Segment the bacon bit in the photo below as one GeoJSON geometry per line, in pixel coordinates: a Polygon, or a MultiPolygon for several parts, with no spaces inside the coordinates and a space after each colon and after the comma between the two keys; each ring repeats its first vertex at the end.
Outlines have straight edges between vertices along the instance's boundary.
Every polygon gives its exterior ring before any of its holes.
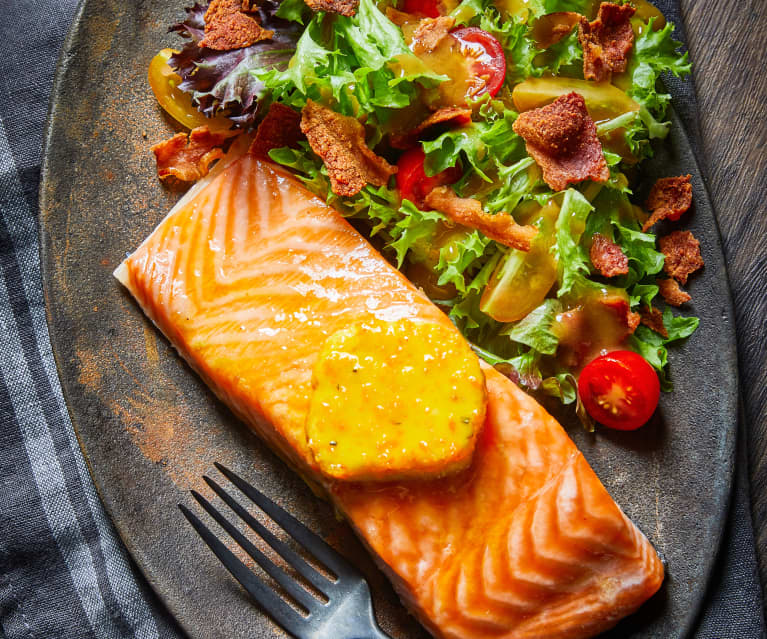
{"type": "Polygon", "coordinates": [[[396,25],[401,27],[405,24],[414,20],[415,18],[412,14],[401,11],[394,8],[388,5],[385,10],[385,14],[390,21],[396,25]]]}
{"type": "Polygon", "coordinates": [[[691,300],[691,296],[681,288],[678,282],[674,279],[669,278],[667,279],[658,279],[657,284],[661,295],[668,304],[678,307],[691,300]]]}
{"type": "Polygon", "coordinates": [[[692,203],[692,194],[691,175],[663,178],[657,180],[651,190],[646,203],[647,209],[652,213],[641,229],[646,232],[657,222],[664,219],[676,221],[689,209],[692,203]]]}
{"type": "Polygon", "coordinates": [[[225,51],[247,47],[259,41],[272,38],[275,33],[271,30],[263,29],[255,19],[242,11],[243,6],[240,0],[213,0],[204,15],[205,29],[205,35],[199,46],[221,51],[225,51]]]}
{"type": "Polygon", "coordinates": [[[349,197],[358,194],[368,182],[378,187],[387,184],[389,177],[397,172],[397,168],[372,152],[366,144],[364,126],[354,118],[339,114],[309,99],[302,111],[300,129],[306,135],[311,148],[324,162],[328,170],[332,191],[339,196],[349,197]]]}
{"type": "Polygon", "coordinates": [[[590,250],[590,258],[593,265],[602,276],[609,278],[618,275],[624,275],[629,272],[628,259],[619,246],[607,237],[599,233],[595,233],[592,238],[592,242],[590,250]]]}
{"type": "Polygon", "coordinates": [[[674,278],[685,285],[689,275],[703,266],[704,262],[701,255],[699,242],[690,231],[676,231],[658,239],[661,252],[665,255],[664,270],[669,276],[674,278]]]}
{"type": "Polygon", "coordinates": [[[221,147],[226,140],[237,133],[224,132],[212,133],[206,125],[192,130],[188,137],[186,133],[181,132],[169,139],[154,145],[151,149],[154,153],[156,158],[159,178],[164,181],[174,178],[184,182],[193,182],[208,174],[210,164],[224,155],[221,147]]]}
{"type": "Polygon", "coordinates": [[[423,132],[439,124],[446,124],[450,126],[456,126],[466,124],[471,122],[472,109],[452,106],[454,107],[444,107],[437,110],[413,129],[403,134],[398,135],[394,134],[390,135],[390,145],[396,149],[407,149],[413,146],[423,132]]]}
{"type": "Polygon", "coordinates": [[[279,102],[273,102],[264,118],[257,129],[255,137],[249,149],[249,153],[266,159],[270,150],[283,147],[296,147],[298,141],[304,138],[300,128],[301,114],[293,109],[279,102]]]}
{"type": "Polygon", "coordinates": [[[424,18],[420,21],[413,34],[411,46],[413,52],[417,55],[433,51],[448,34],[450,30],[455,24],[454,18],[449,16],[441,16],[437,18],[424,18]]]}
{"type": "Polygon", "coordinates": [[[321,11],[339,14],[348,17],[354,16],[360,0],[305,0],[305,2],[313,11],[317,12],[321,11]]]}
{"type": "Polygon", "coordinates": [[[573,92],[558,98],[549,105],[522,113],[514,123],[513,130],[525,139],[527,150],[541,168],[545,182],[555,191],[564,190],[569,184],[588,179],[598,182],[605,182],[609,177],[609,170],[605,161],[595,125],[588,113],[582,96],[573,92]]]}
{"type": "Polygon", "coordinates": [[[531,34],[538,46],[538,48],[545,49],[557,43],[571,32],[574,26],[580,22],[581,16],[578,12],[556,12],[544,15],[537,19],[533,25],[531,34]]]}
{"type": "Polygon", "coordinates": [[[659,309],[644,305],[640,309],[639,314],[641,318],[641,323],[660,335],[666,339],[668,336],[668,332],[663,322],[663,314],[659,309]]]}
{"type": "Polygon", "coordinates": [[[481,204],[476,198],[459,198],[450,187],[440,186],[433,189],[425,198],[425,204],[432,209],[442,212],[455,222],[467,227],[477,229],[489,238],[502,244],[525,252],[530,250],[531,241],[538,232],[536,227],[518,225],[512,216],[506,213],[500,213],[493,215],[484,212],[481,204]]]}
{"type": "Polygon", "coordinates": [[[599,82],[610,78],[613,72],[618,73],[625,71],[629,53],[634,43],[634,35],[630,20],[636,9],[630,5],[620,5],[602,2],[600,6],[597,18],[591,22],[582,17],[579,24],[579,40],[582,46],[584,62],[583,67],[585,79],[599,82]]]}

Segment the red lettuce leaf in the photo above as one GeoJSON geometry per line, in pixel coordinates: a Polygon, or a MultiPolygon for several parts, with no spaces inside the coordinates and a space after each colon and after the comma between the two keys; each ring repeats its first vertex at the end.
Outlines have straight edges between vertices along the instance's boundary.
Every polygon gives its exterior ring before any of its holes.
{"type": "Polygon", "coordinates": [[[285,70],[295,50],[296,43],[303,29],[299,24],[276,17],[280,2],[276,0],[263,0],[258,8],[258,21],[263,27],[275,31],[272,39],[260,41],[249,47],[228,51],[218,51],[198,45],[204,36],[204,17],[208,4],[196,3],[186,10],[187,15],[185,21],[171,27],[169,31],[178,33],[188,40],[180,52],[170,57],[169,64],[182,78],[179,88],[191,95],[194,105],[209,118],[224,111],[237,126],[248,128],[258,118],[260,101],[265,92],[264,84],[250,71],[266,69],[285,70]]]}

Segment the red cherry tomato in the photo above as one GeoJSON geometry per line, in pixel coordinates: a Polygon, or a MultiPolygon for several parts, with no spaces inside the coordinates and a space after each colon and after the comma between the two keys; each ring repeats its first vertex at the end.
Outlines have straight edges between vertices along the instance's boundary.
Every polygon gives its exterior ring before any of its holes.
{"type": "Polygon", "coordinates": [[[645,359],[633,351],[614,351],[593,360],[582,370],[578,382],[578,391],[585,407],[590,416],[603,425],[617,430],[635,430],[647,422],[657,408],[660,394],[660,386],[657,374],[645,359]]]}
{"type": "Polygon", "coordinates": [[[402,199],[407,199],[411,201],[419,208],[424,208],[424,198],[435,187],[454,183],[459,180],[463,172],[457,167],[450,167],[432,176],[427,176],[424,168],[425,154],[421,146],[406,151],[400,158],[397,164],[396,182],[402,199]]]}
{"type": "Polygon", "coordinates": [[[441,14],[439,7],[438,0],[405,0],[402,7],[402,11],[412,14],[422,15],[431,18],[438,18],[441,14]]]}
{"type": "Polygon", "coordinates": [[[504,81],[506,72],[506,61],[502,46],[499,41],[487,32],[477,27],[461,27],[451,31],[450,35],[459,43],[461,52],[464,56],[473,58],[473,71],[479,77],[485,79],[485,87],[475,91],[471,97],[476,97],[487,92],[493,97],[498,93],[504,81]]]}

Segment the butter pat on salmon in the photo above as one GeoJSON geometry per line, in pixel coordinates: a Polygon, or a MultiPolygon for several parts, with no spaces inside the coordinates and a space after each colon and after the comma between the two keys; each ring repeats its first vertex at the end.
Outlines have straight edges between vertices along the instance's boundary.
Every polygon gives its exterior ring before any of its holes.
{"type": "Polygon", "coordinates": [[[342,480],[368,481],[440,477],[460,470],[470,463],[477,436],[484,422],[486,405],[485,381],[477,357],[456,329],[439,324],[404,319],[395,322],[365,321],[340,330],[326,341],[314,366],[313,387],[306,427],[308,445],[321,473],[327,477],[342,480]]]}
{"type": "MultiPolygon", "coordinates": [[[[324,344],[350,327],[405,322],[427,323],[455,335],[449,319],[385,260],[345,220],[281,168],[248,155],[220,165],[180,203],[115,273],[148,315],[217,395],[310,483],[320,488],[346,517],[392,581],[403,601],[435,636],[448,638],[575,639],[595,636],[635,610],[661,586],[664,567],[649,542],[617,506],[559,424],[541,406],[493,368],[483,365],[488,405],[482,428],[454,439],[474,447],[469,464],[444,477],[371,483],[334,478],[323,458],[323,442],[329,446],[332,427],[308,421],[324,373],[316,369],[324,344]]],[[[351,450],[352,473],[373,473],[351,450]]],[[[398,462],[401,467],[425,461],[407,454],[398,462]]]]}

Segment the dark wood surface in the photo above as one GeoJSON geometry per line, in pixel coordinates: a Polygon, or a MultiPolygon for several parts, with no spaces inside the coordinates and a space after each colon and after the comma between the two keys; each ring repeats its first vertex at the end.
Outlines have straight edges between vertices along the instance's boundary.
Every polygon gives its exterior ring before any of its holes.
{"type": "Polygon", "coordinates": [[[763,589],[767,582],[767,205],[767,107],[767,75],[765,69],[767,42],[767,3],[763,0],[744,0],[737,2],[725,0],[682,0],[682,7],[692,59],[695,65],[695,80],[700,108],[703,151],[709,189],[718,213],[735,307],[742,393],[745,406],[744,422],[746,427],[752,507],[763,589]]]}

